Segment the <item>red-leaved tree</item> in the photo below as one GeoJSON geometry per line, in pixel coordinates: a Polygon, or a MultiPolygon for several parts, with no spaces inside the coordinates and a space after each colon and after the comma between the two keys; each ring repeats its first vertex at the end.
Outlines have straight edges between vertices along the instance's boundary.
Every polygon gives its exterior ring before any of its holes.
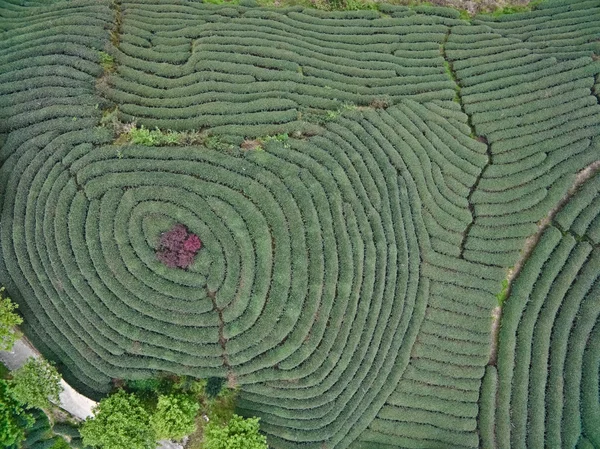
{"type": "Polygon", "coordinates": [[[177,267],[182,268],[186,268],[192,264],[195,256],[202,246],[202,243],[198,236],[189,232],[185,226],[181,224],[177,224],[169,231],[162,234],[157,252],[158,259],[167,266],[173,268],[177,267]]]}

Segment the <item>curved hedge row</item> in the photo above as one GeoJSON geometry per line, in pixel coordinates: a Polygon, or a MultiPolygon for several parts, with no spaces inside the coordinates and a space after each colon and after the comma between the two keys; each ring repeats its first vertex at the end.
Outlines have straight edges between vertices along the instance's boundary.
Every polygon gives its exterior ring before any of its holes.
{"type": "MultiPolygon", "coordinates": [[[[485,146],[468,137],[467,117],[446,103],[422,105],[408,99],[385,111],[370,111],[329,124],[325,133],[306,141],[290,141],[289,149],[272,142],[265,152],[249,152],[243,159],[199,148],[97,147],[90,151],[90,132],[73,130],[54,140],[41,151],[24,143],[0,169],[3,203],[0,225],[4,254],[2,272],[13,280],[30,310],[44,310],[35,317],[47,343],[80,382],[98,391],[106,391],[111,378],[144,377],[160,370],[204,377],[234,375],[243,387],[241,410],[262,416],[262,425],[275,447],[320,446],[323,440],[345,448],[371,422],[395,388],[413,352],[426,364],[438,364],[453,356],[462,364],[482,365],[485,361],[484,310],[476,292],[495,293],[501,274],[428,250],[460,236],[471,219],[466,201],[446,188],[451,179],[471,189],[481,168],[485,146]],[[154,255],[158,236],[179,221],[203,240],[204,248],[189,271],[175,271],[162,265],[154,255]],[[466,321],[448,334],[438,324],[453,314],[446,305],[434,305],[444,288],[459,296],[456,308],[470,306],[481,330],[469,333],[466,321]],[[412,347],[428,301],[432,323],[418,345],[412,347]],[[447,335],[472,341],[439,349],[447,335]],[[446,279],[450,269],[454,276],[449,285],[446,279]]],[[[457,364],[454,375],[471,377],[457,364]]]]}
{"type": "MultiPolygon", "coordinates": [[[[72,2],[23,2],[3,0],[0,5],[0,132],[6,133],[0,143],[0,159],[3,171],[19,162],[24,170],[34,156],[39,160],[50,157],[58,148],[79,145],[89,150],[95,144],[105,143],[113,139],[110,132],[95,128],[101,116],[100,106],[104,101],[95,92],[96,79],[102,74],[98,52],[108,41],[113,18],[108,1],[79,0],[72,2]]],[[[37,295],[31,289],[18,286],[17,280],[6,274],[6,264],[13,264],[17,261],[3,258],[1,262],[2,281],[19,302],[21,312],[25,317],[25,332],[45,355],[58,362],[66,377],[85,392],[105,391],[104,378],[99,383],[95,372],[79,381],[71,374],[79,363],[72,355],[72,347],[64,337],[58,337],[48,324],[48,317],[37,300],[28,303],[23,297],[37,295]]],[[[0,245],[3,253],[13,235],[3,237],[0,245]]],[[[9,188],[3,180],[1,188],[3,201],[9,188]]],[[[34,176],[35,165],[29,168],[28,181],[34,176]]],[[[3,209],[5,219],[14,212],[3,209]]],[[[17,244],[20,248],[24,242],[17,239],[17,244]]],[[[32,190],[30,194],[34,196],[38,191],[32,190]]]]}
{"type": "Polygon", "coordinates": [[[1,0],[0,8],[0,132],[8,132],[56,119],[67,117],[72,120],[96,118],[101,114],[96,105],[101,102],[95,92],[96,79],[103,73],[98,63],[99,55],[98,50],[103,48],[109,37],[108,30],[113,18],[107,1],[80,0],[70,3],[58,2],[53,4],[31,2],[25,7],[15,1],[1,0]]]}
{"type": "Polygon", "coordinates": [[[536,6],[533,11],[496,17],[484,15],[477,16],[472,23],[487,26],[503,36],[520,40],[529,49],[541,55],[554,57],[560,60],[573,59],[600,53],[600,43],[597,38],[600,33],[600,6],[597,1],[583,0],[547,0],[536,6]]]}
{"type": "Polygon", "coordinates": [[[579,403],[556,394],[542,401],[544,382],[587,392],[597,389],[598,331],[589,328],[595,305],[585,305],[584,315],[561,303],[552,350],[558,371],[528,370],[529,361],[539,361],[526,344],[529,337],[545,348],[546,328],[535,325],[545,284],[556,282],[553,307],[566,297],[588,304],[585,287],[594,284],[600,227],[597,178],[589,182],[556,217],[515,288],[515,296],[532,294],[533,310],[521,313],[518,296],[509,299],[498,367],[490,366],[491,316],[507,269],[514,263],[524,240],[572,184],[575,173],[598,158],[600,107],[595,96],[600,68],[587,56],[595,35],[594,4],[579,1],[564,9],[553,2],[531,15],[496,20],[485,16],[469,27],[450,9],[382,6],[380,11],[328,12],[291,8],[274,9],[161,0],[109,2],[0,0],[0,275],[25,316],[27,334],[46,355],[60,362],[66,378],[94,396],[110,390],[112,378],[142,378],[165,372],[229,378],[241,384],[240,412],[259,416],[272,448],[484,448],[549,445],[596,446],[597,405],[586,392],[579,403]],[[203,147],[112,146],[113,132],[99,126],[101,111],[111,102],[117,105],[122,119],[153,127],[188,130],[202,128],[237,138],[317,128],[308,121],[323,123],[320,134],[307,139],[264,139],[264,151],[217,152],[203,147]],[[161,234],[181,222],[204,243],[194,262],[186,271],[165,267],[155,256],[161,234]],[[116,72],[100,68],[101,49],[115,55],[116,72]],[[549,410],[552,418],[534,417],[528,404],[549,410]],[[556,37],[545,50],[537,42],[546,34],[556,37]],[[562,335],[574,315],[572,340],[562,335]],[[107,46],[111,29],[117,48],[107,46]]]}
{"type": "Polygon", "coordinates": [[[242,125],[246,135],[256,135],[255,125],[285,124],[297,120],[325,119],[327,111],[336,111],[348,103],[365,106],[376,100],[394,103],[402,98],[452,100],[454,85],[444,72],[443,58],[438,50],[450,26],[460,21],[442,16],[418,14],[403,18],[382,18],[376,11],[361,11],[350,14],[326,14],[295,8],[278,10],[232,6],[226,8],[186,1],[174,5],[158,2],[125,2],[121,4],[123,29],[119,45],[114,51],[118,65],[117,73],[110,77],[105,95],[119,105],[120,116],[123,121],[135,120],[144,126],[175,129],[212,128],[228,130],[227,125],[242,125]]]}
{"type": "MultiPolygon", "coordinates": [[[[453,204],[446,185],[453,175],[465,182],[467,191],[476,180],[468,171],[477,173],[480,168],[464,164],[468,158],[477,161],[485,147],[468,137],[467,117],[457,112],[451,114],[456,121],[452,125],[445,117],[433,112],[437,105],[424,106],[407,100],[384,112],[366,112],[359,121],[341,120],[328,126],[329,131],[334,131],[344,138],[325,148],[332,153],[336,152],[336,145],[351,143],[355,148],[361,148],[362,158],[368,161],[374,156],[380,167],[389,167],[399,173],[400,195],[406,195],[416,224],[417,240],[421,249],[421,275],[423,284],[419,289],[415,312],[424,319],[419,332],[419,343],[411,347],[403,344],[398,356],[411,372],[416,366],[439,365],[432,370],[441,369],[442,361],[454,356],[462,363],[473,365],[473,373],[487,361],[488,341],[486,325],[489,317],[489,297],[497,290],[502,273],[498,270],[480,270],[472,264],[465,263],[430,250],[438,240],[461,233],[450,228],[464,229],[469,221],[468,206],[464,201],[453,204]],[[450,318],[462,320],[455,328],[446,331],[439,324],[450,318]],[[462,154],[465,159],[461,165],[457,159],[444,159],[443,154],[462,154]],[[459,309],[469,309],[470,320],[460,319],[459,309]],[[469,341],[446,344],[449,335],[469,341]],[[445,153],[442,142],[454,145],[455,151],[445,153]],[[467,331],[476,322],[480,333],[467,331]],[[380,147],[388,159],[377,156],[380,147]]],[[[271,424],[286,425],[294,430],[282,434],[297,441],[301,434],[299,417],[311,424],[310,438],[318,438],[344,447],[357,437],[364,438],[355,422],[357,411],[358,401],[342,402],[344,395],[334,396],[322,389],[310,375],[305,378],[292,378],[294,382],[269,385],[260,384],[244,386],[242,408],[263,417],[263,428],[275,435],[282,431],[271,424]],[[318,394],[321,413],[333,413],[348,416],[341,432],[327,433],[315,426],[314,411],[295,407],[289,397],[298,395],[292,389],[311,387],[318,394]],[[249,399],[263,402],[266,406],[251,405],[249,399]],[[286,389],[279,394],[278,388],[286,389]]],[[[443,417],[444,411],[433,411],[416,396],[404,395],[405,406],[418,409],[417,414],[403,418],[394,408],[395,417],[411,426],[396,422],[396,429],[410,439],[417,435],[409,429],[419,425],[418,413],[441,422],[452,419],[451,413],[443,417]]],[[[385,384],[374,383],[372,388],[377,388],[383,409],[363,409],[364,426],[369,423],[367,412],[391,418],[386,404],[400,400],[405,382],[393,392],[400,375],[407,375],[399,365],[395,367],[385,384]]],[[[347,370],[339,361],[320,358],[317,373],[323,378],[324,363],[330,369],[347,370]]],[[[470,441],[475,435],[475,415],[471,415],[466,433],[470,441]]],[[[450,376],[464,377],[467,369],[458,366],[445,372],[450,376]]],[[[291,447],[284,440],[272,436],[270,442],[278,447],[291,447]]],[[[381,209],[385,196],[379,196],[377,208],[381,209]]],[[[388,186],[394,178],[393,172],[386,176],[388,186]]],[[[478,390],[478,380],[473,380],[473,394],[478,390]]],[[[427,393],[429,387],[421,382],[421,390],[427,393]]],[[[332,355],[340,352],[334,344],[332,355]]],[[[436,378],[436,373],[429,373],[428,378],[436,378]]],[[[352,331],[349,337],[358,338],[352,331]]],[[[323,141],[320,136],[313,141],[323,141]]],[[[341,357],[351,357],[351,352],[341,357]]]]}
{"type": "Polygon", "coordinates": [[[496,440],[492,447],[503,448],[526,447],[597,447],[600,443],[597,422],[600,415],[598,400],[598,380],[600,313],[598,298],[600,294],[600,252],[597,241],[590,240],[586,230],[580,235],[581,226],[593,221],[600,222],[600,212],[597,200],[600,196],[600,175],[596,175],[575,194],[557,215],[555,223],[562,228],[562,232],[554,225],[547,229],[513,286],[511,294],[504,308],[499,338],[497,373],[497,382],[492,371],[488,372],[486,382],[497,383],[497,390],[493,387],[482,391],[482,401],[496,400],[495,426],[492,419],[487,419],[483,436],[488,440],[496,440]]]}
{"type": "MultiPolygon", "coordinates": [[[[525,238],[535,232],[537,222],[557,203],[574,181],[577,172],[598,159],[600,119],[600,105],[591,91],[600,68],[600,64],[587,56],[561,62],[533,52],[520,39],[503,37],[486,25],[453,27],[446,48],[461,86],[461,98],[477,135],[484,137],[489,144],[490,162],[483,172],[476,189],[470,197],[475,217],[464,243],[464,259],[508,268],[515,263],[525,238]]],[[[535,14],[526,18],[536,24],[535,14]]]]}
{"type": "Polygon", "coordinates": [[[497,303],[496,298],[504,273],[503,269],[474,263],[430,250],[423,254],[422,275],[427,281],[428,299],[424,317],[416,342],[411,351],[409,363],[394,391],[388,398],[376,418],[350,447],[358,449],[389,448],[395,447],[426,448],[436,447],[451,448],[475,448],[488,446],[480,446],[481,414],[480,392],[482,379],[490,354],[490,326],[492,310],[497,303]]]}

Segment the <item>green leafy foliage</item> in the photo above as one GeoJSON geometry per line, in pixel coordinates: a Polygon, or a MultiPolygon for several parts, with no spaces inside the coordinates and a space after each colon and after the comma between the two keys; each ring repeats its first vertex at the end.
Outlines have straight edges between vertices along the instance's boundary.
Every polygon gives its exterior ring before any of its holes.
{"type": "Polygon", "coordinates": [[[169,130],[164,131],[157,128],[153,130],[147,129],[143,125],[139,127],[132,125],[123,124],[116,119],[116,113],[110,113],[103,119],[106,124],[112,122],[116,131],[121,134],[117,139],[116,143],[120,145],[132,144],[148,146],[200,145],[206,144],[208,137],[204,134],[194,131],[182,131],[180,132],[169,130]]]}
{"type": "Polygon", "coordinates": [[[181,394],[174,394],[172,395],[162,395],[158,397],[158,403],[154,412],[150,419],[154,431],[158,439],[181,439],[185,436],[191,434],[196,429],[195,418],[200,406],[197,400],[189,396],[181,394]]]}
{"type": "Polygon", "coordinates": [[[60,385],[61,377],[55,367],[47,361],[41,358],[30,358],[23,366],[12,373],[12,379],[10,383],[13,394],[16,399],[29,407],[42,409],[50,407],[50,401],[55,402],[59,402],[59,395],[62,390],[62,386],[60,385]]]}
{"type": "Polygon", "coordinates": [[[32,426],[34,421],[32,416],[25,409],[22,403],[16,400],[13,395],[10,387],[7,381],[0,379],[0,446],[9,448],[14,446],[18,447],[19,443],[25,438],[25,429],[32,426]]]}
{"type": "Polygon", "coordinates": [[[161,132],[158,128],[154,130],[148,130],[143,125],[139,128],[135,127],[129,131],[129,139],[133,144],[149,146],[154,146],[173,145],[179,143],[179,134],[171,131],[161,132]]]}
{"type": "MultiPolygon", "coordinates": [[[[71,447],[63,437],[55,434],[54,429],[56,427],[60,427],[60,424],[56,424],[52,426],[47,415],[40,409],[30,409],[34,421],[31,427],[27,428],[25,431],[25,438],[22,444],[19,448],[32,449],[67,449],[71,447]]],[[[78,437],[78,433],[76,430],[76,434],[78,437]]],[[[75,440],[73,437],[71,441],[75,440]]]]}
{"type": "Polygon", "coordinates": [[[65,440],[69,442],[69,446],[75,449],[79,448],[83,448],[84,446],[80,433],[79,427],[74,425],[70,423],[55,423],[52,429],[55,434],[62,437],[65,440]]]}
{"type": "Polygon", "coordinates": [[[507,279],[506,279],[502,281],[502,290],[496,295],[498,302],[498,306],[502,306],[508,295],[509,285],[509,283],[507,279]]]}
{"type": "Polygon", "coordinates": [[[496,9],[492,12],[492,16],[496,17],[500,17],[506,15],[526,12],[532,10],[532,5],[515,5],[500,7],[496,9]]]}
{"type": "Polygon", "coordinates": [[[0,364],[0,379],[6,379],[10,371],[1,361],[0,364]]]}
{"type": "Polygon", "coordinates": [[[80,431],[84,444],[101,449],[154,449],[156,445],[156,438],[150,422],[150,417],[135,395],[121,391],[101,400],[94,410],[94,417],[86,419],[82,426],[80,431]]]}
{"type": "Polygon", "coordinates": [[[50,447],[50,449],[71,449],[71,447],[68,442],[65,439],[58,437],[54,439],[54,443],[50,447]]]}
{"type": "Polygon", "coordinates": [[[22,324],[22,318],[15,312],[18,307],[18,305],[12,302],[10,298],[4,295],[5,288],[1,286],[0,291],[0,350],[7,351],[11,350],[15,341],[19,338],[15,330],[15,326],[22,324]]]}
{"type": "Polygon", "coordinates": [[[369,0],[328,0],[324,5],[320,5],[323,9],[334,10],[359,11],[360,10],[377,10],[377,2],[369,0]]]}
{"type": "Polygon", "coordinates": [[[105,71],[108,72],[113,72],[117,69],[116,68],[115,60],[113,56],[103,51],[100,51],[99,54],[100,64],[105,71]]]}
{"type": "Polygon", "coordinates": [[[205,446],[206,449],[267,449],[266,437],[259,433],[259,418],[244,418],[234,414],[230,421],[224,426],[209,423],[204,430],[205,446]]]}

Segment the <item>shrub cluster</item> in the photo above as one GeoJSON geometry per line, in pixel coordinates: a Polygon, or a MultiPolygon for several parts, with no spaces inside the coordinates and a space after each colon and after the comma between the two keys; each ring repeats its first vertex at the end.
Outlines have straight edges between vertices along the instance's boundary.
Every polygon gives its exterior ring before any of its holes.
{"type": "Polygon", "coordinates": [[[189,232],[185,226],[181,224],[177,224],[172,229],[161,236],[159,247],[157,251],[157,256],[159,260],[169,267],[173,268],[177,267],[182,268],[186,268],[192,264],[195,255],[202,248],[202,243],[198,236],[189,232]]]}

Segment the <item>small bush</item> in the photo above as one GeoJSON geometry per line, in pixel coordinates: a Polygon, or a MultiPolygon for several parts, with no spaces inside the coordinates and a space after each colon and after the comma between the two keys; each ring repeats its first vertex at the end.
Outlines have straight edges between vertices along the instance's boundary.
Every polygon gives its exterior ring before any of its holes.
{"type": "Polygon", "coordinates": [[[209,377],[205,389],[206,393],[209,398],[213,398],[217,396],[221,391],[225,382],[225,378],[215,377],[209,377]]]}

